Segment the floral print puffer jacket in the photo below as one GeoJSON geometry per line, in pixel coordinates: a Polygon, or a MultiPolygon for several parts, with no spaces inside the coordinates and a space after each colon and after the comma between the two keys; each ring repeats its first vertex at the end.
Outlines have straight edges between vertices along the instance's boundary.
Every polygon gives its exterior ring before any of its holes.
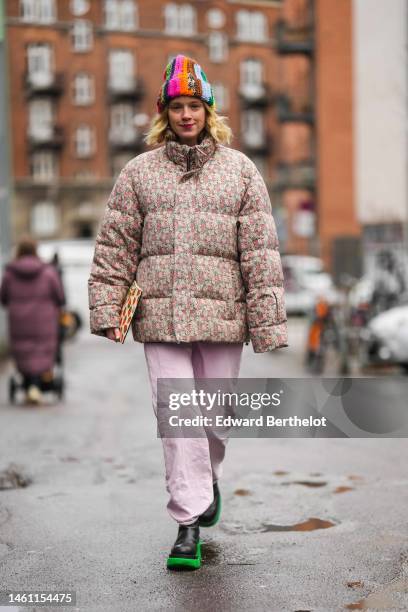
{"type": "Polygon", "coordinates": [[[287,346],[287,320],[284,301],[283,277],[276,230],[266,186],[254,163],[241,152],[217,143],[207,133],[200,143],[192,147],[169,139],[164,146],[141,154],[127,163],[114,185],[97,238],[89,285],[90,324],[92,334],[104,335],[107,328],[118,327],[121,305],[134,277],[143,291],[132,325],[134,340],[141,342],[180,342],[202,341],[235,343],[252,341],[254,352],[259,353],[287,346]]]}

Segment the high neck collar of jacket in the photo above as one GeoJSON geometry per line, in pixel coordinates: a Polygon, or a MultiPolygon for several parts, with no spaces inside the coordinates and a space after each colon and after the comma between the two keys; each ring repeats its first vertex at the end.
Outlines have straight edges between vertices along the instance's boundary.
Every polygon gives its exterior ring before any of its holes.
{"type": "Polygon", "coordinates": [[[216,141],[207,132],[201,141],[197,144],[193,146],[182,144],[176,140],[167,140],[165,146],[166,153],[169,159],[175,163],[183,167],[184,171],[189,173],[189,175],[201,169],[204,164],[209,160],[214,153],[216,148],[216,141]]]}

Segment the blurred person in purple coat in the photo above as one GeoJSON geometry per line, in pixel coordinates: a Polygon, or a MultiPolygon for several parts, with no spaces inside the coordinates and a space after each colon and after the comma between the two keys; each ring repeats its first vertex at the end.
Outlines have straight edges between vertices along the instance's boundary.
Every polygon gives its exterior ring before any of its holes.
{"type": "Polygon", "coordinates": [[[28,401],[34,403],[41,402],[41,376],[53,368],[57,353],[60,309],[65,303],[64,290],[59,276],[54,266],[45,263],[37,256],[37,242],[27,235],[18,242],[15,259],[6,266],[0,289],[0,300],[2,305],[8,309],[8,323],[10,351],[23,378],[28,401]]]}

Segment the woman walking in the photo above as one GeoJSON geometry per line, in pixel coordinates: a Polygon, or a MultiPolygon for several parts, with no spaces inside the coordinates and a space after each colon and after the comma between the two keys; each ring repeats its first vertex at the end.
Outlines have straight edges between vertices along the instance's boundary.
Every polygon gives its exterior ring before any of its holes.
{"type": "Polygon", "coordinates": [[[17,246],[16,258],[6,266],[0,289],[0,298],[2,305],[8,309],[9,336],[11,353],[23,378],[23,384],[28,403],[39,404],[42,399],[41,386],[43,377],[51,372],[57,359],[60,312],[65,303],[64,290],[59,276],[54,267],[43,262],[37,255],[37,243],[30,236],[23,237],[17,246]]]}
{"type": "MultiPolygon", "coordinates": [[[[166,67],[157,102],[157,112],[146,138],[148,145],[162,145],[129,161],[120,174],[111,193],[97,238],[89,286],[91,332],[118,342],[119,309],[134,278],[144,292],[133,322],[133,338],[143,344],[152,391],[153,407],[157,417],[157,380],[163,378],[238,378],[243,345],[251,340],[255,353],[261,353],[288,345],[282,271],[277,235],[266,186],[254,163],[242,153],[226,146],[231,140],[231,130],[216,112],[212,89],[204,72],[195,60],[178,54],[166,67]]],[[[199,528],[215,525],[220,515],[221,498],[218,484],[227,440],[211,436],[198,438],[162,438],[165,464],[169,514],[178,524],[178,535],[167,561],[167,567],[199,567],[201,560],[199,528]]]]}

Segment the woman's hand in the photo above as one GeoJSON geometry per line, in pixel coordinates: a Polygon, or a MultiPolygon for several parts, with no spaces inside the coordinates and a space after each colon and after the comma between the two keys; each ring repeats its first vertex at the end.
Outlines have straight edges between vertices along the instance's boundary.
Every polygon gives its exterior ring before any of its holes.
{"type": "Polygon", "coordinates": [[[120,340],[120,333],[119,328],[110,328],[106,330],[106,337],[111,340],[117,342],[121,341],[120,340]]]}

